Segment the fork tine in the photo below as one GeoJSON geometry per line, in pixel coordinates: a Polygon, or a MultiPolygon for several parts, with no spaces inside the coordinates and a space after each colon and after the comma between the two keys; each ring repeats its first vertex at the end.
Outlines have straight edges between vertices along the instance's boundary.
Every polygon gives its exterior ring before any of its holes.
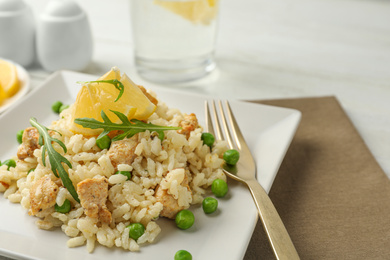
{"type": "Polygon", "coordinates": [[[212,121],[212,117],[211,116],[209,107],[208,102],[209,101],[205,100],[205,109],[206,123],[205,127],[207,132],[208,132],[214,135],[215,137],[215,133],[212,121]]]}
{"type": "Polygon", "coordinates": [[[229,146],[231,149],[234,148],[234,147],[231,136],[227,123],[223,107],[222,108],[222,103],[219,99],[218,102],[218,104],[220,112],[222,124],[224,129],[226,140],[228,142],[229,146]]]}
{"type": "Polygon", "coordinates": [[[226,99],[225,103],[227,110],[228,117],[230,122],[232,126],[232,130],[234,138],[239,149],[241,150],[242,148],[240,140],[242,140],[244,144],[245,143],[244,138],[241,132],[237,122],[232,112],[229,102],[226,99]]]}
{"type": "MultiPolygon", "coordinates": [[[[232,131],[238,147],[239,147],[240,150],[243,150],[250,151],[248,146],[242,133],[231,109],[230,105],[228,101],[226,101],[227,112],[229,120],[232,126],[232,131]]],[[[249,156],[252,157],[252,154],[250,153],[249,152],[249,156]]]]}
{"type": "Polygon", "coordinates": [[[215,128],[216,136],[214,136],[218,139],[216,140],[223,140],[219,118],[217,113],[215,104],[214,100],[212,101],[213,115],[215,119],[215,128]]]}

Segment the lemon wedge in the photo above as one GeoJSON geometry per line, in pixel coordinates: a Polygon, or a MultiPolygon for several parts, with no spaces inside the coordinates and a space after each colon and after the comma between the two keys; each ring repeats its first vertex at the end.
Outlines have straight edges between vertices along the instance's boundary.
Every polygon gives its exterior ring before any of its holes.
{"type": "Polygon", "coordinates": [[[127,93],[129,104],[137,108],[136,112],[133,117],[133,118],[141,120],[145,120],[149,118],[155,111],[156,109],[156,105],[152,103],[152,102],[142,91],[126,74],[123,74],[120,80],[124,86],[125,90],[123,96],[125,96],[126,91],[127,93]]]}
{"type": "Polygon", "coordinates": [[[15,65],[9,62],[4,60],[0,60],[0,104],[4,99],[12,97],[15,93],[17,93],[20,87],[20,83],[18,77],[17,70],[15,65]]]}
{"type": "Polygon", "coordinates": [[[6,95],[4,91],[2,86],[1,85],[0,83],[0,106],[5,99],[6,99],[6,95]]]}
{"type": "Polygon", "coordinates": [[[210,24],[212,20],[216,17],[218,10],[218,0],[201,0],[181,1],[177,1],[155,0],[154,3],[163,7],[169,10],[174,13],[179,15],[188,20],[196,24],[202,24],[206,25],[210,24]]]}
{"type": "Polygon", "coordinates": [[[136,118],[137,119],[144,120],[154,113],[156,107],[143,93],[140,88],[129,79],[126,74],[120,75],[120,71],[115,67],[97,80],[110,80],[117,79],[123,84],[124,88],[123,95],[115,102],[119,92],[111,83],[90,83],[83,85],[77,96],[76,100],[72,107],[71,114],[72,125],[71,128],[73,132],[89,136],[99,135],[102,131],[102,129],[94,129],[84,128],[81,126],[74,123],[74,119],[79,118],[92,118],[102,122],[101,111],[103,110],[110,120],[115,123],[121,123],[119,119],[111,110],[120,112],[124,114],[130,119],[136,118]]]}

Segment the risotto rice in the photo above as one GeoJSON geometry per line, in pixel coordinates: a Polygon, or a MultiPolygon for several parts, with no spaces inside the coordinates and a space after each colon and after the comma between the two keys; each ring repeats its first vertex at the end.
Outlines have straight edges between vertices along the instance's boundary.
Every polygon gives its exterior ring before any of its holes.
{"type": "MultiPolygon", "coordinates": [[[[201,203],[207,188],[218,178],[227,180],[221,168],[224,162],[221,155],[227,148],[226,142],[217,142],[211,151],[201,140],[202,126],[195,126],[189,131],[166,130],[163,142],[153,133],[148,131],[137,134],[131,138],[135,144],[132,148],[132,161],[117,161],[109,149],[101,150],[96,144],[96,137],[87,137],[80,134],[74,134],[69,128],[69,120],[73,106],[71,106],[60,114],[59,119],[50,125],[51,135],[64,143],[67,149],[66,153],[54,142],[53,146],[73,165],[68,171],[69,176],[81,199],[81,203],[77,202],[63,185],[60,179],[54,175],[48,162],[45,167],[42,161],[42,146],[31,150],[32,154],[21,159],[15,156],[16,166],[8,169],[6,165],[0,166],[0,190],[10,202],[19,203],[32,215],[38,218],[36,225],[42,229],[49,230],[59,227],[69,238],[67,243],[68,247],[86,246],[88,252],[93,252],[96,243],[109,247],[118,247],[132,251],[138,251],[141,244],[153,242],[161,230],[157,220],[161,216],[173,218],[178,210],[189,208],[193,204],[201,203]],[[145,233],[136,241],[129,237],[128,224],[140,222],[145,226],[145,233]],[[67,198],[73,205],[69,213],[58,213],[53,204],[62,205],[67,198]],[[94,197],[95,201],[89,204],[87,199],[83,200],[81,195],[82,189],[86,189],[86,197],[91,190],[96,191],[101,200],[94,197]],[[114,174],[118,171],[131,171],[131,180],[121,174],[114,174]],[[29,173],[29,169],[36,169],[29,173]],[[37,202],[39,207],[35,208],[37,202]],[[46,207],[42,206],[47,202],[46,207]]],[[[156,110],[147,121],[154,124],[164,126],[182,126],[185,130],[185,118],[197,118],[193,114],[187,115],[176,109],[170,108],[159,100],[156,110]]]]}

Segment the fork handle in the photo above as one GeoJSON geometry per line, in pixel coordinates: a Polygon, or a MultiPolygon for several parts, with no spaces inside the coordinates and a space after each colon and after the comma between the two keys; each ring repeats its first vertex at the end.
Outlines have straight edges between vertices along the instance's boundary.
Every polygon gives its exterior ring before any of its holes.
{"type": "Polygon", "coordinates": [[[253,197],[259,213],[260,218],[267,235],[276,258],[282,260],[286,259],[291,260],[296,259],[300,259],[298,254],[284,225],[277,211],[268,195],[263,188],[256,179],[245,182],[250,190],[253,197]]]}

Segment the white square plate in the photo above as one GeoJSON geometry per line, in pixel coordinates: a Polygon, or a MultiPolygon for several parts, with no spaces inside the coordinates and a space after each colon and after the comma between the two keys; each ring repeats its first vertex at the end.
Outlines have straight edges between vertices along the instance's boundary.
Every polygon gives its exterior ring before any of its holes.
{"type": "MultiPolygon", "coordinates": [[[[162,229],[161,233],[153,244],[141,246],[140,252],[130,252],[117,248],[108,248],[98,245],[93,253],[89,254],[84,246],[77,248],[67,248],[66,243],[68,238],[59,228],[53,231],[46,231],[38,229],[35,225],[36,218],[27,215],[27,211],[18,204],[12,204],[0,193],[0,255],[21,259],[55,259],[59,260],[90,259],[98,260],[117,259],[173,259],[175,252],[183,248],[192,254],[194,259],[229,259],[233,260],[242,259],[244,255],[257,221],[257,212],[250,194],[245,186],[229,179],[229,194],[224,198],[219,200],[219,208],[216,213],[209,215],[204,214],[201,207],[193,207],[196,221],[193,227],[184,231],[176,228],[174,221],[159,218],[158,222],[162,229]]],[[[257,166],[257,178],[266,191],[270,190],[274,178],[294,135],[300,120],[301,115],[299,111],[283,108],[236,101],[231,100],[231,106],[243,133],[255,157],[257,166]]],[[[66,104],[73,103],[80,87],[76,82],[81,81],[96,80],[96,76],[72,72],[62,71],[53,74],[39,87],[20,100],[0,116],[0,141],[1,145],[0,160],[3,161],[16,155],[17,147],[16,134],[18,130],[28,127],[30,118],[35,116],[41,124],[49,125],[52,120],[56,120],[58,116],[51,111],[51,104],[58,100],[66,104]]],[[[195,113],[199,120],[200,124],[204,125],[204,100],[211,97],[179,93],[166,88],[151,89],[156,92],[159,99],[172,108],[178,108],[185,113],[195,113]]]]}

